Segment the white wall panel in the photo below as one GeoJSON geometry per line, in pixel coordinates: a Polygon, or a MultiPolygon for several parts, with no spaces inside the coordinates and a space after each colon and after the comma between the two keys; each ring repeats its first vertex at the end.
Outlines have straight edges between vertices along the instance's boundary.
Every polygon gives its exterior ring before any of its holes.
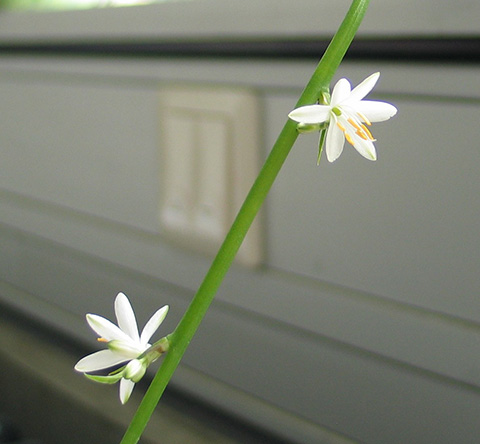
{"type": "MultiPolygon", "coordinates": [[[[301,136],[277,181],[266,205],[266,263],[253,271],[234,266],[218,294],[218,301],[198,334],[176,379],[179,386],[244,417],[303,442],[402,442],[471,443],[478,436],[480,331],[478,293],[479,242],[475,231],[479,210],[477,123],[480,116],[478,90],[478,67],[394,66],[345,65],[341,69],[355,83],[378,68],[383,73],[376,97],[391,100],[400,108],[398,118],[373,127],[380,158],[375,164],[365,161],[351,149],[334,164],[316,165],[316,136],[301,136]]],[[[265,155],[314,64],[171,61],[7,59],[0,60],[0,246],[0,293],[2,300],[95,347],[83,317],[86,311],[111,314],[113,297],[121,289],[131,297],[143,321],[154,308],[169,302],[172,308],[166,326],[174,326],[210,263],[209,258],[165,242],[156,229],[159,182],[157,125],[158,87],[174,82],[249,86],[263,102],[265,155]]]]}
{"type": "MultiPolygon", "coordinates": [[[[99,39],[150,38],[230,37],[301,36],[330,36],[337,29],[350,5],[350,0],[298,0],[294,3],[289,0],[245,0],[241,2],[230,0],[184,0],[146,6],[92,10],[32,13],[1,12],[0,21],[0,39],[12,41],[45,41],[63,39],[70,41],[94,41],[99,39]]],[[[360,35],[466,35],[478,33],[477,19],[480,14],[480,6],[476,0],[441,1],[384,0],[371,3],[360,31],[360,35]]]]}
{"type": "Polygon", "coordinates": [[[157,228],[156,215],[159,167],[157,140],[158,97],[155,90],[94,83],[87,84],[73,80],[66,82],[60,80],[26,78],[22,80],[2,82],[0,93],[4,109],[9,111],[2,113],[2,171],[0,175],[0,186],[4,189],[40,200],[151,231],[157,228]]]}
{"type": "MultiPolygon", "coordinates": [[[[478,220],[480,213],[480,184],[477,173],[480,157],[476,127],[480,117],[480,101],[465,103],[462,99],[443,101],[440,96],[421,101],[399,98],[393,99],[399,110],[398,116],[387,123],[374,125],[372,131],[377,140],[378,160],[374,163],[365,162],[349,145],[339,160],[330,166],[325,160],[318,168],[314,163],[317,135],[301,137],[273,191],[270,206],[276,216],[271,218],[269,231],[270,265],[305,275],[472,320],[480,322],[480,299],[476,297],[480,284],[480,239],[478,235],[478,220]]],[[[291,105],[291,97],[269,99],[268,114],[273,121],[280,121],[291,105]]]]}

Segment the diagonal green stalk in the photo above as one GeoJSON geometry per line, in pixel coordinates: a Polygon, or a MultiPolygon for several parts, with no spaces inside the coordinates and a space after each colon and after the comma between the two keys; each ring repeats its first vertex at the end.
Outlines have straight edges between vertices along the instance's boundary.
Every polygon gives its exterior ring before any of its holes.
{"type": "MultiPolygon", "coordinates": [[[[251,225],[289,153],[298,135],[295,122],[287,121],[249,193],[220,249],[189,307],[173,333],[169,336],[170,346],[162,364],[145,395],[120,444],[133,444],[137,443],[165,389],[210,305],[251,225]]],[[[327,89],[338,67],[350,45],[363,18],[370,0],[353,0],[344,20],[319,63],[312,77],[306,86],[295,107],[316,103],[321,92],[327,89]]]]}

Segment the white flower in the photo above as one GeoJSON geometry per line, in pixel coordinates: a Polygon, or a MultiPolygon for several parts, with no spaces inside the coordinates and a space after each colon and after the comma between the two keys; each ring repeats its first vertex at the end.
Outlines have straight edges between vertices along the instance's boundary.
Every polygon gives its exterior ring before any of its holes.
{"type": "Polygon", "coordinates": [[[345,139],[363,156],[370,160],[376,160],[375,140],[367,127],[373,122],[378,122],[387,120],[396,114],[397,110],[393,105],[385,102],[362,100],[374,87],[381,73],[374,73],[352,90],[349,81],[344,78],[339,80],[334,87],[331,98],[326,98],[327,103],[304,106],[294,110],[288,115],[291,119],[299,123],[299,130],[303,127],[321,130],[320,153],[324,140],[326,144],[326,151],[327,159],[331,162],[335,161],[342,153],[345,139]],[[323,137],[326,130],[326,138],[323,137]]]}
{"type": "Polygon", "coordinates": [[[136,382],[140,380],[149,364],[155,360],[168,349],[168,341],[165,337],[152,346],[149,341],[164,319],[167,314],[169,306],[165,306],[156,311],[146,324],[139,336],[138,328],[134,312],[128,299],[123,293],[118,293],[114,305],[118,326],[101,316],[87,313],[86,318],[89,325],[99,336],[98,341],[107,343],[108,349],[96,352],[81,359],[75,366],[75,370],[85,373],[85,375],[98,382],[113,383],[120,380],[120,399],[123,405],[128,401],[136,382]],[[108,376],[99,376],[87,375],[90,373],[116,366],[122,364],[126,365],[108,376]]]}

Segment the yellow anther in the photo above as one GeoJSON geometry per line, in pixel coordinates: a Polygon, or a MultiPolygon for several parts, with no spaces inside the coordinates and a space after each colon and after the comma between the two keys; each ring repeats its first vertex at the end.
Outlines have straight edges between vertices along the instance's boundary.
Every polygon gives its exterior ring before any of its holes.
{"type": "Polygon", "coordinates": [[[370,139],[370,140],[374,140],[374,139],[371,133],[368,128],[364,125],[362,123],[361,127],[362,126],[363,131],[367,134],[370,139]]]}
{"type": "Polygon", "coordinates": [[[356,134],[360,137],[365,140],[375,140],[372,135],[368,128],[363,124],[358,124],[354,119],[350,118],[349,117],[348,122],[357,130],[356,134]]]}
{"type": "Polygon", "coordinates": [[[369,120],[364,114],[357,111],[357,115],[364,121],[366,125],[371,126],[371,122],[369,120]]]}
{"type": "Polygon", "coordinates": [[[340,123],[337,121],[336,123],[337,125],[342,131],[343,132],[346,139],[352,146],[354,146],[354,142],[351,136],[346,132],[346,128],[340,123]]]}
{"type": "Polygon", "coordinates": [[[349,118],[348,121],[353,127],[359,131],[362,131],[361,125],[360,127],[357,123],[358,122],[356,122],[351,118],[349,118]]]}
{"type": "Polygon", "coordinates": [[[97,338],[98,343],[99,342],[103,342],[107,343],[110,342],[106,339],[102,337],[101,337],[97,338]]]}
{"type": "Polygon", "coordinates": [[[364,140],[369,140],[369,138],[365,132],[361,131],[356,131],[356,134],[361,138],[364,140]]]}

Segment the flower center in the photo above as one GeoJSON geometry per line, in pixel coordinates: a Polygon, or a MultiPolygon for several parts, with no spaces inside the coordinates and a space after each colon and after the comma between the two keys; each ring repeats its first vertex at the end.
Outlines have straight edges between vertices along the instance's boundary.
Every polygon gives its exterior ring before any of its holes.
{"type": "MultiPolygon", "coordinates": [[[[355,145],[354,137],[358,137],[366,141],[376,141],[366,125],[371,125],[371,123],[363,114],[357,113],[358,117],[350,115],[347,119],[343,121],[344,124],[340,123],[337,119],[336,124],[341,130],[344,134],[346,140],[353,146],[355,145]],[[365,124],[360,121],[363,120],[365,124]]],[[[333,108],[332,110],[338,117],[342,114],[341,110],[337,108],[333,108]],[[338,111],[341,114],[337,114],[338,111]]]]}
{"type": "Polygon", "coordinates": [[[337,116],[341,116],[342,112],[341,111],[338,107],[334,107],[333,109],[332,107],[332,112],[337,116]]]}

